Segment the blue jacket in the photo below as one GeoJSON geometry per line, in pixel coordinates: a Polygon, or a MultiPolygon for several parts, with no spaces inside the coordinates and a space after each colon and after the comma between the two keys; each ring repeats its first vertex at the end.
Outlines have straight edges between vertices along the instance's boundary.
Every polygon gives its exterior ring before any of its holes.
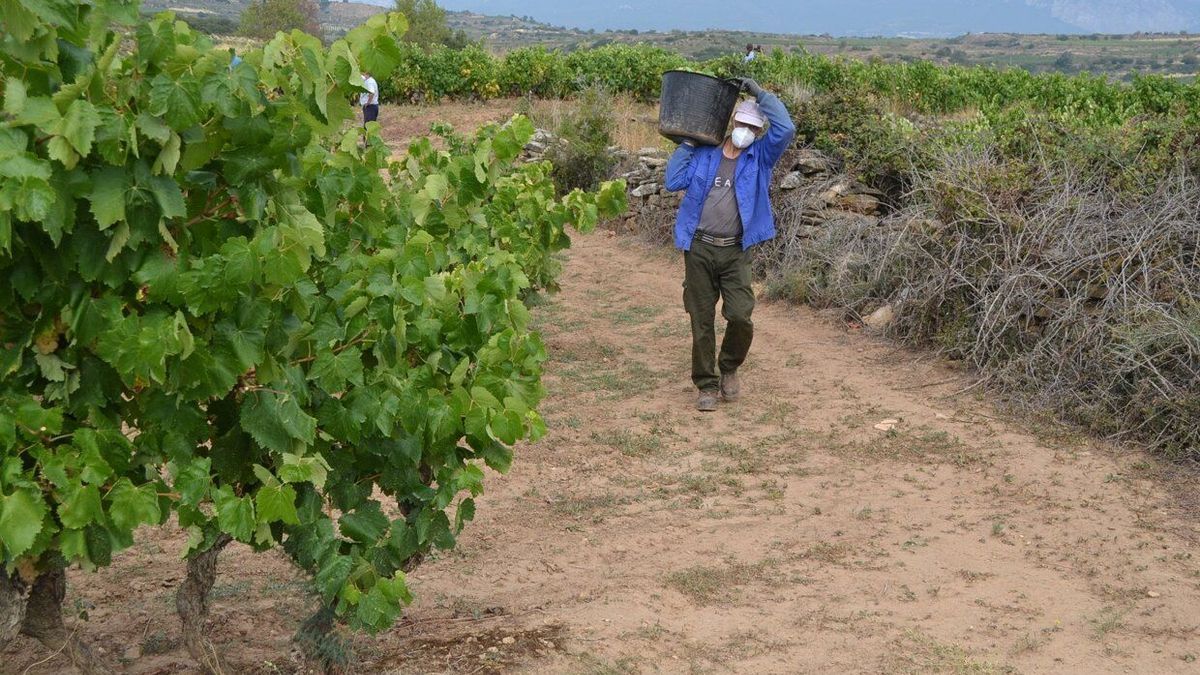
{"type": "MultiPolygon", "coordinates": [[[[735,171],[735,195],[743,225],[743,250],[775,237],[775,223],[768,193],[773,168],[794,137],[795,127],[786,109],[777,96],[765,91],[757,100],[770,123],[766,134],[741,152],[735,171]]],[[[675,244],[678,249],[688,251],[700,220],[701,212],[716,175],[722,155],[722,146],[705,146],[697,147],[681,144],[669,159],[666,169],[665,186],[670,191],[686,190],[675,224],[675,244]]]]}

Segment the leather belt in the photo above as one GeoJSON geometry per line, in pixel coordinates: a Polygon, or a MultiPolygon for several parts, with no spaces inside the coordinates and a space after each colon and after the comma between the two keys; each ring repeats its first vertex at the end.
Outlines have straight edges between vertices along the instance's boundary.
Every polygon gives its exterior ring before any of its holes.
{"type": "Polygon", "coordinates": [[[701,231],[696,231],[696,239],[707,244],[719,247],[724,247],[737,245],[741,245],[741,237],[716,237],[701,231]]]}

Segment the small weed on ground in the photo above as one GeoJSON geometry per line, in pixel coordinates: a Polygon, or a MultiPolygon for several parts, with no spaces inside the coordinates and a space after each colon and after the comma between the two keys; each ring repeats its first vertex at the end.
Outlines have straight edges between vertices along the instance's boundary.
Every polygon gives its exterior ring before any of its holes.
{"type": "Polygon", "coordinates": [[[736,562],[710,566],[698,565],[674,572],[667,576],[665,582],[667,586],[676,590],[686,596],[693,602],[700,605],[731,602],[737,597],[740,587],[750,583],[769,580],[779,561],[771,558],[751,564],[736,562]]]}
{"type": "Polygon", "coordinates": [[[630,457],[645,457],[660,454],[663,449],[661,439],[656,435],[639,433],[624,429],[616,431],[593,432],[591,437],[593,441],[613,448],[630,457]]]}
{"type": "Polygon", "coordinates": [[[913,675],[931,673],[951,673],[957,675],[1005,675],[1018,672],[1010,667],[976,660],[963,648],[957,645],[941,642],[917,630],[909,630],[893,641],[891,653],[884,658],[884,672],[904,673],[913,675]]]}

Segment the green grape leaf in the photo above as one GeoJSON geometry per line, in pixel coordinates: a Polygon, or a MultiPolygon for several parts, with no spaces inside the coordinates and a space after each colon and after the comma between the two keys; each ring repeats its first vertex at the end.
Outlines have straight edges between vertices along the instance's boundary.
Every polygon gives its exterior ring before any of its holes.
{"type": "Polygon", "coordinates": [[[291,451],[297,441],[304,445],[310,445],[315,438],[316,420],[301,409],[293,396],[281,396],[271,391],[259,391],[247,395],[241,407],[241,426],[263,447],[277,452],[284,453],[291,451]]]}
{"type": "Polygon", "coordinates": [[[92,523],[103,523],[104,515],[99,487],[95,485],[81,485],[67,492],[68,496],[63,501],[58,510],[59,518],[64,526],[77,529],[85,527],[92,523]]]}
{"type": "Polygon", "coordinates": [[[524,422],[519,414],[513,411],[497,411],[492,417],[488,427],[499,441],[509,446],[521,439],[524,434],[524,422]]]}
{"type": "Polygon", "coordinates": [[[363,385],[363,367],[361,353],[357,347],[352,347],[335,354],[330,351],[322,351],[318,356],[309,372],[308,377],[316,381],[325,391],[333,393],[343,391],[347,383],[352,383],[359,386],[363,385]]]}
{"type": "Polygon", "coordinates": [[[152,167],[152,171],[157,174],[165,174],[169,175],[174,173],[181,157],[181,138],[177,133],[171,132],[167,141],[162,148],[152,167]]]}
{"type": "Polygon", "coordinates": [[[144,136],[165,146],[169,141],[173,132],[168,124],[167,124],[160,118],[145,112],[139,113],[135,121],[136,127],[144,136]]]}
{"type": "Polygon", "coordinates": [[[18,79],[13,77],[9,77],[5,80],[3,108],[4,112],[14,117],[18,116],[23,112],[27,98],[27,89],[24,83],[18,79]]]}
{"type": "Polygon", "coordinates": [[[186,216],[186,206],[183,195],[178,183],[171,176],[151,176],[149,183],[149,187],[165,218],[180,218],[186,216]]]}
{"type": "Polygon", "coordinates": [[[34,490],[18,489],[10,495],[0,496],[0,549],[4,550],[6,559],[11,561],[29,550],[44,525],[43,521],[46,513],[45,505],[38,493],[34,490]]]}
{"type": "Polygon", "coordinates": [[[265,523],[276,522],[292,525],[300,524],[295,504],[297,495],[295,489],[290,485],[280,485],[274,486],[264,485],[259,487],[255,494],[255,500],[257,515],[260,521],[265,523]]]}
{"type": "Polygon", "coordinates": [[[297,483],[310,482],[319,489],[323,488],[329,471],[329,465],[321,456],[302,457],[291,453],[283,453],[283,462],[278,471],[279,479],[287,483],[297,483]]]}
{"type": "Polygon", "coordinates": [[[211,468],[211,459],[206,457],[198,457],[178,469],[174,479],[174,488],[180,495],[181,503],[191,506],[199,505],[203,501],[212,485],[211,468]]]}
{"type": "Polygon", "coordinates": [[[122,478],[114,485],[109,494],[109,515],[114,526],[127,530],[131,530],[142,524],[154,524],[160,521],[161,515],[158,498],[153,485],[145,485],[137,488],[127,478],[122,478]]]}
{"type": "Polygon", "coordinates": [[[366,543],[371,543],[380,539],[388,530],[390,522],[386,515],[382,513],[379,502],[369,500],[350,513],[343,514],[339,521],[339,528],[343,535],[355,541],[366,543]]]}
{"type": "Polygon", "coordinates": [[[200,118],[199,86],[191,76],[173,77],[161,72],[151,80],[151,89],[149,99],[149,114],[162,117],[175,131],[183,131],[197,124],[200,118]]]}
{"type": "Polygon", "coordinates": [[[54,132],[62,118],[56,106],[50,98],[40,97],[26,97],[23,103],[21,112],[14,117],[13,123],[18,126],[27,125],[35,126],[42,131],[49,134],[54,132]]]}
{"type": "Polygon", "coordinates": [[[229,486],[222,486],[213,492],[213,501],[217,516],[218,526],[225,532],[242,542],[250,542],[256,527],[254,508],[254,504],[250,498],[237,496],[229,486]]]}
{"type": "Polygon", "coordinates": [[[104,229],[118,222],[124,221],[126,217],[126,194],[129,188],[127,173],[115,167],[107,167],[98,171],[92,175],[92,190],[89,196],[92,212],[100,229],[104,229]]]}
{"type": "Polygon", "coordinates": [[[95,134],[95,130],[100,123],[100,118],[94,106],[89,101],[78,99],[71,103],[61,120],[58,132],[80,156],[85,157],[90,153],[95,134]]]}
{"type": "Polygon", "coordinates": [[[391,626],[401,614],[404,606],[412,602],[412,596],[407,586],[403,573],[398,572],[394,579],[378,579],[358,604],[355,617],[359,625],[371,631],[378,631],[391,626]]]}
{"type": "Polygon", "coordinates": [[[494,442],[489,442],[480,450],[480,454],[488,466],[494,470],[502,474],[507,473],[511,466],[513,459],[513,453],[511,449],[500,443],[494,442]]]}
{"type": "Polygon", "coordinates": [[[334,598],[345,585],[353,566],[353,562],[350,557],[336,554],[328,557],[320,567],[315,576],[314,582],[317,588],[326,600],[334,598]]]}
{"type": "Polygon", "coordinates": [[[455,531],[460,532],[464,527],[466,523],[473,520],[476,512],[476,506],[473,499],[468,498],[461,501],[456,511],[455,522],[455,531]]]}

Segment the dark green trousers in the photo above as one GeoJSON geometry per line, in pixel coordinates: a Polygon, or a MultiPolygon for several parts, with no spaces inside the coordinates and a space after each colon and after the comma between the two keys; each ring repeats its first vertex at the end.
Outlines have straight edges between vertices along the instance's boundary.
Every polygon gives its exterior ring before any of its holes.
{"type": "Polygon", "coordinates": [[[744,362],[750,348],[753,336],[751,316],[755,303],[751,282],[750,254],[742,249],[740,245],[721,247],[714,246],[695,240],[690,250],[684,253],[685,273],[683,301],[691,320],[692,342],[692,380],[699,390],[717,390],[719,385],[719,374],[733,372],[744,362]],[[718,299],[722,300],[722,314],[727,323],[719,357],[716,353],[715,310],[718,299]]]}

